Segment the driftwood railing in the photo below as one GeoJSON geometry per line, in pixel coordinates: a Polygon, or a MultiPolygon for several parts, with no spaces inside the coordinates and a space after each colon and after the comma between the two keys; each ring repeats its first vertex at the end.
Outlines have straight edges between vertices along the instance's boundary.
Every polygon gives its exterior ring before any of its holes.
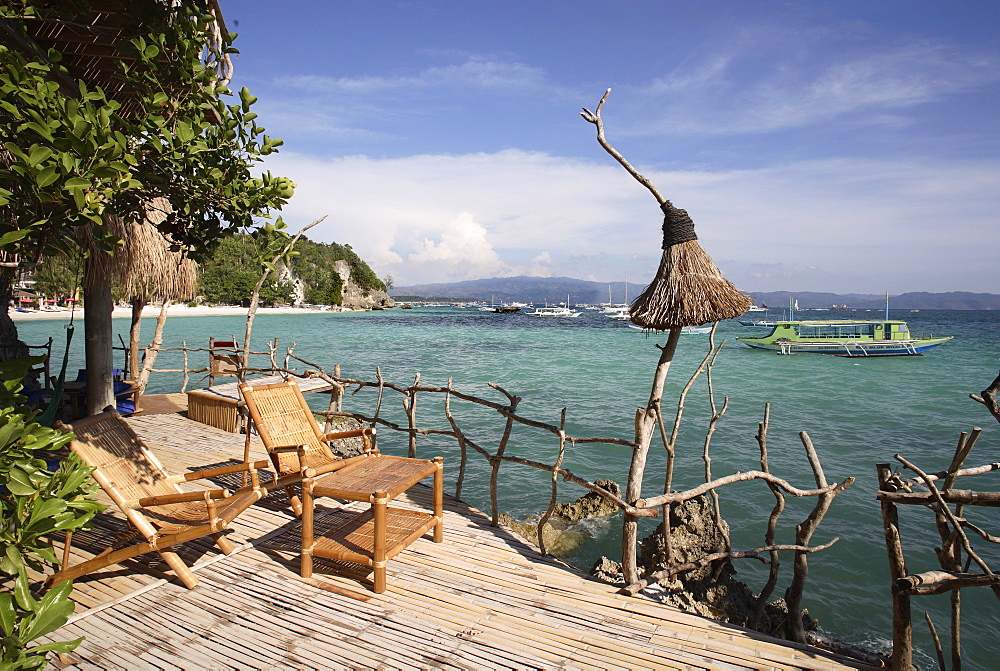
{"type": "MultiPolygon", "coordinates": [[[[421,384],[419,374],[406,386],[386,381],[377,368],[374,381],[340,377],[338,366],[332,375],[316,364],[289,353],[285,357],[286,367],[248,369],[247,373],[280,374],[305,378],[317,377],[334,386],[329,411],[315,413],[330,418],[346,417],[406,434],[408,438],[408,456],[417,457],[417,437],[444,436],[456,440],[460,455],[455,490],[455,497],[461,497],[470,454],[480,455],[490,465],[489,494],[491,519],[494,526],[499,524],[498,486],[502,464],[511,464],[549,472],[551,485],[548,507],[537,520],[537,534],[541,552],[546,552],[543,528],[552,515],[556,504],[559,479],[570,482],[602,497],[627,514],[642,518],[659,518],[661,508],[715,492],[724,485],[754,480],[764,481],[777,501],[769,518],[764,546],[749,550],[728,550],[703,557],[693,562],[675,563],[622,588],[625,593],[634,594],[655,583],[669,580],[672,576],[717,562],[753,558],[770,565],[768,584],[758,597],[755,619],[759,618],[777,583],[780,551],[795,552],[792,578],[785,595],[791,614],[788,635],[806,643],[801,614],[801,599],[808,571],[807,555],[830,547],[837,539],[818,545],[810,545],[812,537],[836,495],[851,485],[854,477],[835,484],[828,482],[814,446],[805,431],[799,435],[815,480],[814,489],[799,488],[770,472],[767,454],[767,433],[770,408],[765,406],[765,420],[759,424],[756,438],[761,450],[761,469],[712,478],[707,454],[711,430],[704,446],[707,482],[685,491],[671,491],[658,496],[630,501],[575,473],[567,465],[569,449],[582,444],[604,444],[636,449],[634,441],[612,436],[592,437],[571,436],[566,431],[566,408],[561,411],[558,423],[542,422],[517,413],[520,397],[491,382],[489,387],[505,397],[501,403],[456,390],[450,377],[445,387],[421,384]],[[461,427],[452,410],[453,399],[494,410],[503,420],[503,429],[495,448],[489,448],[461,427]],[[514,426],[529,427],[549,434],[557,440],[558,449],[555,461],[547,463],[509,453],[514,426]],[[796,543],[775,545],[776,528],[784,507],[786,495],[797,497],[816,497],[817,503],[804,521],[796,525],[796,543]],[[422,428],[417,419],[418,396],[441,395],[446,428],[422,428]],[[352,387],[354,395],[366,387],[377,391],[374,412],[370,415],[342,410],[342,399],[352,387]],[[394,422],[381,415],[386,392],[397,393],[405,415],[405,424],[394,422]],[[286,366],[290,360],[306,366],[305,371],[296,371],[286,366]]],[[[693,376],[692,380],[714,361],[715,352],[693,376]]],[[[722,414],[713,412],[712,427],[722,414]]],[[[674,439],[681,414],[679,410],[675,423],[674,439]]]]}
{"type": "MultiPolygon", "coordinates": [[[[670,582],[675,575],[716,563],[752,558],[769,565],[768,580],[758,596],[754,620],[759,619],[779,580],[780,552],[795,552],[791,580],[785,596],[790,612],[800,616],[790,618],[788,636],[803,643],[807,640],[802,624],[801,601],[808,571],[808,554],[830,547],[837,539],[811,546],[812,537],[836,495],[854,483],[852,477],[838,483],[828,482],[816,450],[806,432],[799,434],[816,485],[812,488],[798,487],[772,473],[766,445],[771,406],[767,405],[754,437],[760,448],[760,468],[713,478],[709,453],[712,434],[725,413],[728,400],[716,408],[710,370],[722,346],[715,347],[714,335],[707,355],[683,389],[670,435],[660,420],[661,435],[668,453],[668,482],[661,495],[631,501],[570,470],[573,447],[585,444],[614,445],[636,451],[635,441],[614,436],[588,437],[573,436],[566,432],[566,408],[561,411],[558,423],[540,421],[517,413],[522,398],[495,384],[488,384],[503,400],[490,400],[456,389],[451,378],[445,387],[421,384],[419,372],[408,386],[386,381],[378,368],[373,381],[341,377],[339,365],[330,373],[315,363],[294,355],[294,344],[279,354],[277,339],[269,342],[266,351],[249,352],[259,357],[267,356],[268,366],[242,368],[241,373],[323,379],[333,387],[329,409],[314,413],[327,418],[328,426],[335,418],[352,418],[367,424],[378,425],[407,435],[407,455],[417,457],[419,437],[438,436],[455,440],[460,454],[455,484],[455,498],[461,498],[471,455],[482,457],[490,467],[488,488],[491,522],[498,526],[501,510],[498,494],[502,466],[506,463],[549,473],[550,489],[547,508],[541,512],[537,525],[540,550],[546,553],[544,527],[556,507],[559,479],[599,495],[633,518],[657,518],[670,506],[707,494],[711,499],[718,529],[724,528],[716,490],[733,483],[762,480],[775,499],[761,547],[740,550],[731,548],[688,562],[672,561],[671,565],[649,573],[622,590],[633,595],[658,582],[670,582]],[[686,397],[696,378],[703,373],[708,374],[712,416],[703,446],[704,483],[684,491],[672,491],[673,460],[686,397]],[[493,410],[504,424],[494,448],[461,426],[452,410],[454,400],[493,410]],[[558,447],[552,464],[510,453],[513,431],[517,425],[550,434],[558,447]],[[778,523],[784,511],[787,497],[816,497],[816,504],[803,521],[796,525],[795,544],[775,544],[778,523]],[[428,428],[418,423],[418,398],[437,397],[444,421],[438,428],[428,428]],[[343,411],[343,398],[366,389],[377,391],[372,414],[343,411]],[[382,407],[387,393],[397,395],[406,421],[396,422],[386,417],[382,407]],[[306,370],[293,369],[301,364],[306,370]]],[[[156,373],[183,373],[182,392],[188,388],[192,374],[209,373],[211,365],[189,368],[190,356],[205,352],[208,357],[221,353],[243,353],[237,348],[192,348],[183,343],[181,347],[156,347],[157,351],[181,353],[183,366],[150,370],[156,373]]],[[[669,524],[663,536],[669,544],[669,524]]]]}
{"type": "MultiPolygon", "coordinates": [[[[989,543],[1000,544],[1000,538],[991,534],[965,517],[967,506],[1000,507],[1000,493],[955,489],[958,478],[983,474],[1000,470],[999,462],[968,468],[962,468],[982,430],[976,427],[971,433],[962,432],[949,467],[944,471],[929,474],[897,453],[893,458],[917,477],[905,479],[887,463],[877,464],[879,487],[877,496],[881,506],[892,585],[893,615],[893,650],[891,669],[911,669],[914,650],[910,598],[914,596],[950,593],[950,656],[952,669],[961,669],[961,588],[985,585],[1000,599],[1000,574],[994,573],[973,547],[968,531],[989,543]],[[899,505],[921,506],[932,511],[941,546],[934,548],[940,568],[910,574],[904,553],[899,521],[899,505]],[[979,572],[969,572],[974,565],[979,572]]],[[[946,669],[943,647],[930,614],[924,612],[940,667],[946,669]]]]}

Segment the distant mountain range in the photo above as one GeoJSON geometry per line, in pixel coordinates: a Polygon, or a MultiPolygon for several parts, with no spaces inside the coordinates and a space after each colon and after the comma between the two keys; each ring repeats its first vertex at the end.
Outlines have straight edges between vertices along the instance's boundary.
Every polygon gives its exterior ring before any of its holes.
{"type": "MultiPolygon", "coordinates": [[[[596,304],[609,302],[622,304],[626,299],[626,284],[622,282],[603,283],[564,277],[550,278],[519,276],[472,280],[457,282],[394,287],[389,293],[395,301],[418,300],[521,302],[539,304],[569,301],[574,304],[596,304]]],[[[797,300],[800,308],[828,308],[835,305],[845,305],[852,308],[882,308],[885,304],[885,296],[874,294],[841,294],[817,292],[781,292],[749,292],[756,304],[778,309],[786,308],[790,301],[797,300]]],[[[1000,295],[987,293],[955,292],[942,293],[908,292],[889,298],[891,308],[907,309],[1000,310],[1000,295]]],[[[646,285],[627,283],[627,298],[632,301],[644,289],[646,285]]]]}

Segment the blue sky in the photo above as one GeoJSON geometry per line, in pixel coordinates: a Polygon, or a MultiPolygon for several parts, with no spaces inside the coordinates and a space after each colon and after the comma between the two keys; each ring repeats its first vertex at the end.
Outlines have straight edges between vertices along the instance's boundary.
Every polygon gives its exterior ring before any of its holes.
{"type": "Polygon", "coordinates": [[[870,293],[916,291],[1000,291],[1000,6],[994,1],[633,1],[304,1],[220,0],[229,30],[239,33],[233,88],[247,86],[257,97],[261,124],[286,143],[263,167],[294,180],[299,188],[283,214],[293,231],[326,214],[329,218],[308,233],[312,239],[350,244],[383,277],[391,274],[397,286],[521,274],[647,283],[661,256],[660,214],[654,198],[597,145],[594,126],[579,117],[581,107],[595,108],[606,88],[613,89],[602,111],[608,140],[677,206],[690,211],[702,246],[729,278],[745,291],[822,291],[870,293]]]}

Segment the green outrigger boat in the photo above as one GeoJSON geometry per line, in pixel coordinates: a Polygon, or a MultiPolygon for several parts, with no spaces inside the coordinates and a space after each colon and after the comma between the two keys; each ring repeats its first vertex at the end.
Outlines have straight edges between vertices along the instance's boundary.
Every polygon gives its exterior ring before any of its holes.
{"type": "Polygon", "coordinates": [[[953,338],[915,335],[910,332],[906,321],[885,320],[829,320],[807,321],[777,321],[769,334],[759,337],[740,337],[736,339],[752,348],[768,350],[781,354],[815,353],[849,357],[908,356],[919,355],[953,338]]]}

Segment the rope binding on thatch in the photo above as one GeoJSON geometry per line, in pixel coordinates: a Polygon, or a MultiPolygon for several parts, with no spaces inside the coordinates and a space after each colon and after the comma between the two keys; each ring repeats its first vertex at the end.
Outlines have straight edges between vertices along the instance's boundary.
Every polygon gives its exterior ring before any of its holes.
{"type": "Polygon", "coordinates": [[[663,229],[663,242],[662,249],[666,249],[671,246],[685,242],[697,240],[697,236],[694,229],[694,223],[686,210],[674,207],[668,199],[660,205],[664,214],[663,229]]]}

